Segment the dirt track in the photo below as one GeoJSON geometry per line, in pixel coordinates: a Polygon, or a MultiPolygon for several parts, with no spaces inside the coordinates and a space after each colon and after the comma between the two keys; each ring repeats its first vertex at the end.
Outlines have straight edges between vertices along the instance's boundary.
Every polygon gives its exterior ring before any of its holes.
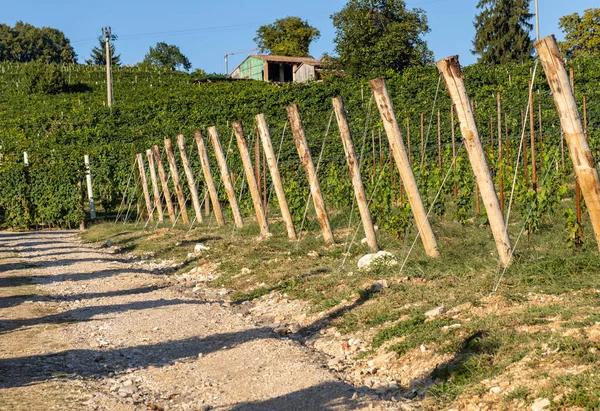
{"type": "Polygon", "coordinates": [[[75,232],[2,233],[0,238],[0,409],[12,410],[83,409],[120,410],[208,410],[346,410],[381,409],[383,405],[356,395],[352,386],[342,382],[323,365],[323,360],[298,343],[278,336],[268,327],[255,326],[250,320],[239,315],[224,301],[201,299],[183,291],[172,277],[154,272],[121,256],[79,243],[75,232]]]}

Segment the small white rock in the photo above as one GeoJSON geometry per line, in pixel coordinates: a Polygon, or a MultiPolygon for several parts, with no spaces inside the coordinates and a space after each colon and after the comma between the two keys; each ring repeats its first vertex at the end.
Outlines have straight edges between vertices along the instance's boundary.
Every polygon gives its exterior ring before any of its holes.
{"type": "Polygon", "coordinates": [[[542,411],[546,409],[551,403],[550,399],[544,398],[537,398],[532,405],[531,408],[532,411],[542,411]]]}
{"type": "Polygon", "coordinates": [[[445,310],[443,305],[442,305],[426,312],[424,315],[428,318],[433,318],[438,316],[444,313],[445,310]]]}
{"type": "Polygon", "coordinates": [[[194,248],[194,252],[197,253],[201,252],[205,250],[210,250],[210,247],[207,246],[202,243],[197,243],[194,248]]]}
{"type": "Polygon", "coordinates": [[[378,265],[393,266],[398,264],[396,257],[392,254],[386,251],[382,250],[374,254],[367,254],[360,258],[358,262],[358,268],[361,269],[370,270],[374,266],[378,265]]]}
{"type": "Polygon", "coordinates": [[[251,270],[248,268],[244,267],[243,269],[242,267],[241,274],[246,275],[251,273],[251,270]]]}

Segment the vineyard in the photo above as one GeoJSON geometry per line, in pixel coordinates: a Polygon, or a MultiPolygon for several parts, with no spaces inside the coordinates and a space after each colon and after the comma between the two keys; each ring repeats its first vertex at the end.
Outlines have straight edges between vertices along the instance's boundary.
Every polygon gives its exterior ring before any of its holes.
{"type": "MultiPolygon", "coordinates": [[[[59,66],[66,83],[60,93],[31,92],[28,65],[0,64],[0,213],[3,229],[91,227],[81,237],[153,267],[148,276],[178,282],[175,289],[190,295],[207,290],[242,317],[264,310],[265,329],[315,348],[334,358],[326,366],[368,394],[420,401],[429,409],[490,403],[490,409],[528,407],[539,400],[557,407],[600,407],[600,384],[596,370],[598,343],[598,245],[593,228],[595,203],[585,204],[586,184],[580,161],[572,136],[556,104],[556,81],[546,79],[547,62],[495,67],[476,65],[454,69],[452,79],[441,67],[459,62],[450,58],[438,62],[438,67],[417,67],[373,81],[336,77],[304,85],[198,79],[184,73],[121,67],[114,70],[114,104],[112,110],[105,106],[105,71],[91,66],[59,66]],[[391,252],[391,261],[356,270],[362,255],[379,249],[391,252]],[[92,222],[87,197],[85,156],[89,156],[97,219],[92,222]],[[480,135],[467,132],[472,111],[480,135]],[[457,99],[463,78],[469,99],[457,99]],[[376,389],[386,376],[396,388],[376,389]],[[498,230],[506,236],[504,257],[498,230]],[[385,365],[373,366],[383,356],[385,365]],[[332,338],[320,347],[316,341],[332,338]],[[405,148],[407,162],[399,154],[405,148]]],[[[570,82],[592,157],[600,159],[600,59],[569,60],[562,85],[570,82]]],[[[115,270],[107,270],[107,283],[115,270]]]]}
{"type": "MultiPolygon", "coordinates": [[[[307,230],[316,228],[314,216],[305,217],[308,190],[285,116],[286,105],[298,104],[311,153],[318,163],[318,174],[327,206],[334,215],[351,215],[352,187],[338,130],[332,118],[331,98],[341,96],[345,105],[375,224],[402,240],[413,227],[410,210],[367,82],[350,79],[333,79],[307,85],[276,85],[259,82],[198,82],[183,73],[120,68],[115,71],[114,85],[117,103],[112,111],[105,107],[103,70],[92,67],[62,66],[69,88],[58,95],[29,94],[23,89],[25,65],[3,64],[1,81],[2,173],[0,206],[3,210],[5,227],[77,227],[84,214],[82,203],[83,154],[90,154],[95,198],[101,217],[113,216],[131,200],[134,204],[133,220],[140,216],[142,199],[133,162],[133,155],[180,133],[188,137],[188,152],[193,153],[193,130],[215,126],[228,153],[228,162],[244,216],[253,215],[249,192],[243,193],[244,178],[238,151],[232,149],[232,120],[243,122],[251,150],[258,139],[253,116],[262,112],[266,116],[279,160],[280,170],[295,226],[304,223],[307,230]],[[30,166],[23,165],[23,151],[28,153],[30,166]]],[[[509,200],[513,173],[517,167],[513,209],[527,221],[527,234],[535,233],[563,199],[574,199],[572,168],[560,131],[560,123],[542,70],[537,70],[533,86],[533,124],[527,116],[528,86],[534,68],[532,64],[498,68],[475,66],[465,68],[465,80],[489,163],[503,203],[509,200]],[[519,165],[515,165],[522,130],[526,136],[519,165]],[[533,173],[539,179],[537,190],[531,188],[533,173]],[[530,147],[535,147],[536,163],[531,163],[530,147]]],[[[442,188],[431,212],[432,218],[449,218],[464,223],[474,218],[485,224],[486,220],[450,101],[436,68],[413,68],[387,79],[388,89],[426,209],[442,188]],[[445,176],[449,182],[441,187],[445,176]]],[[[597,69],[600,61],[589,59],[570,62],[574,75],[576,97],[586,121],[588,139],[594,156],[599,154],[597,69]]],[[[569,247],[579,246],[581,241],[574,203],[564,211],[565,241],[569,247]]],[[[276,211],[276,200],[272,194],[270,176],[263,161],[261,188],[276,211]]],[[[198,156],[190,155],[191,166],[197,176],[202,174],[198,156]]],[[[219,187],[220,202],[227,202],[225,190],[219,187]]],[[[213,170],[217,170],[213,152],[208,150],[213,170]]],[[[198,179],[199,191],[205,193],[203,178],[198,179]]],[[[190,199],[189,188],[183,184],[186,199],[190,199]]]]}

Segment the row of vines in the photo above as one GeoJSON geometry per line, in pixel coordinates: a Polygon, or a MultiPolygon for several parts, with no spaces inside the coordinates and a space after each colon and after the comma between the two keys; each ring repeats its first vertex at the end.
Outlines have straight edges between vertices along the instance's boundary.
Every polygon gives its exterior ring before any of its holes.
{"type": "MultiPolygon", "coordinates": [[[[327,207],[345,216],[352,206],[353,193],[335,120],[331,123],[332,97],[343,97],[357,151],[362,154],[362,171],[375,223],[402,239],[411,225],[410,210],[390,155],[386,137],[366,81],[346,78],[304,85],[279,85],[250,81],[198,83],[184,73],[141,70],[137,68],[118,68],[114,74],[115,105],[111,111],[105,105],[105,82],[102,69],[80,66],[62,66],[70,88],[57,95],[29,94],[22,87],[24,64],[1,64],[0,69],[0,209],[5,227],[24,228],[38,225],[68,227],[78,225],[83,215],[83,154],[90,154],[96,203],[103,215],[115,214],[123,199],[139,193],[126,192],[127,183],[135,178],[133,155],[180,133],[187,137],[188,153],[194,153],[193,130],[216,126],[226,149],[232,137],[231,121],[242,120],[250,148],[256,139],[255,114],[264,113],[270,126],[273,145],[278,149],[281,142],[280,169],[295,224],[302,221],[309,189],[286,120],[285,106],[295,103],[299,106],[313,158],[320,161],[319,176],[327,207]],[[23,151],[29,154],[29,166],[23,165],[23,151]]],[[[538,69],[534,84],[534,101],[537,190],[531,188],[532,169],[529,137],[529,120],[525,113],[534,63],[501,67],[469,66],[463,72],[489,162],[498,188],[502,179],[507,206],[510,196],[522,129],[527,136],[514,187],[514,209],[525,218],[529,232],[535,232],[562,199],[572,196],[572,170],[566,147],[562,143],[559,121],[543,72],[538,69]],[[502,159],[497,130],[497,93],[501,96],[502,159]]],[[[485,223],[485,210],[480,206],[466,152],[462,148],[457,123],[452,127],[450,100],[434,67],[409,69],[386,80],[398,121],[403,129],[417,181],[427,208],[435,201],[432,216],[445,216],[464,223],[475,218],[485,223]]],[[[589,59],[569,62],[574,71],[576,97],[586,115],[588,136],[594,155],[600,159],[600,92],[597,88],[600,60],[589,59]]],[[[239,193],[243,188],[243,172],[234,139],[227,158],[239,193]]],[[[578,225],[572,210],[566,210],[564,219],[576,246],[578,225]]],[[[253,212],[248,192],[239,198],[246,216],[253,212]]],[[[197,177],[202,175],[197,154],[189,155],[197,177]]],[[[211,156],[214,177],[219,181],[215,159],[211,156]]],[[[223,205],[228,201],[223,189],[219,190],[223,205]]],[[[266,171],[264,184],[269,192],[270,180],[266,171]]],[[[198,178],[200,192],[204,192],[202,178],[198,178]]],[[[276,207],[275,195],[270,195],[271,204],[276,207]]],[[[309,218],[309,229],[317,224],[309,218]]]]}

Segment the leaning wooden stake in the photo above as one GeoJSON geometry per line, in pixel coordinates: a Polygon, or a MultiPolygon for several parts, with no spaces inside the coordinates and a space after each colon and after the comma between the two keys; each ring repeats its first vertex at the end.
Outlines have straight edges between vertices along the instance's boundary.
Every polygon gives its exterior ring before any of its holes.
{"type": "Polygon", "coordinates": [[[360,170],[360,165],[357,160],[354,145],[352,140],[345,110],[341,97],[333,98],[333,105],[341,136],[353,186],[367,241],[370,248],[373,252],[377,252],[379,248],[376,240],[376,236],[371,217],[360,170]]]}
{"type": "Polygon", "coordinates": [[[212,126],[208,130],[215,154],[216,159],[219,166],[220,171],[224,187],[226,191],[231,208],[235,224],[237,228],[243,228],[243,222],[235,194],[235,190],[231,180],[230,174],[220,141],[216,127],[212,126]]]}
{"type": "Polygon", "coordinates": [[[295,144],[300,158],[306,173],[310,188],[318,220],[325,242],[332,245],[335,242],[327,212],[320,187],[316,171],[308,146],[299,111],[297,105],[292,105],[287,107],[287,112],[291,127],[295,144]]]}
{"type": "MultiPolygon", "coordinates": [[[[429,257],[435,258],[439,257],[439,253],[436,240],[432,229],[428,219],[427,213],[423,205],[416,181],[407,156],[406,151],[398,124],[392,107],[384,80],[380,78],[372,80],[370,82],[385,130],[390,144],[390,148],[400,173],[401,180],[405,188],[410,205],[417,224],[418,230],[426,252],[429,257]]],[[[422,162],[424,159],[424,147],[422,143],[422,162]]]]}
{"type": "Polygon", "coordinates": [[[156,163],[163,192],[163,193],[169,216],[172,222],[175,222],[176,217],[175,212],[171,198],[170,192],[162,159],[160,151],[158,145],[153,145],[152,150],[156,163]]]}
{"type": "Polygon", "coordinates": [[[177,136],[177,140],[184,169],[186,175],[192,201],[196,216],[196,221],[200,223],[203,221],[201,204],[199,198],[194,175],[191,167],[189,163],[189,159],[186,150],[185,143],[185,137],[181,134],[177,136]]]}
{"type": "Polygon", "coordinates": [[[262,141],[263,149],[269,169],[280,208],[282,216],[287,232],[289,239],[294,240],[296,239],[296,234],[291,215],[286,198],[277,163],[277,159],[274,152],[270,136],[270,132],[264,114],[258,114],[256,117],[256,121],[260,137],[262,141]]]}
{"type": "Polygon", "coordinates": [[[510,241],[503,216],[481,142],[478,133],[473,112],[469,103],[458,58],[458,56],[452,56],[437,62],[437,66],[443,77],[452,100],[454,103],[465,145],[486,210],[499,255],[501,264],[507,268],[512,262],[513,258],[510,241]]]}
{"type": "Polygon", "coordinates": [[[153,189],[154,202],[158,213],[159,222],[164,222],[164,216],[162,206],[162,202],[160,196],[160,192],[158,184],[152,151],[150,148],[146,150],[147,159],[148,159],[150,175],[153,189]]]}
{"type": "Polygon", "coordinates": [[[146,175],[142,154],[136,154],[140,176],[145,202],[146,207],[148,214],[148,218],[150,222],[154,222],[153,213],[153,208],[151,200],[149,193],[146,175]]]}
{"type": "Polygon", "coordinates": [[[248,185],[250,191],[254,206],[258,223],[259,224],[261,236],[267,236],[270,234],[267,220],[263,205],[259,188],[259,184],[260,180],[257,181],[255,174],[253,172],[252,162],[245,138],[243,128],[241,122],[237,121],[232,123],[232,125],[239,149],[242,162],[247,179],[248,185]]]}
{"type": "Polygon", "coordinates": [[[576,175],[580,184],[583,195],[590,217],[598,246],[600,249],[600,180],[595,166],[594,159],[584,132],[579,114],[563,61],[554,36],[549,36],[535,43],[538,54],[546,73],[568,146],[576,175]]]}
{"type": "MultiPolygon", "coordinates": [[[[167,159],[169,164],[171,176],[176,193],[177,198],[181,213],[184,224],[189,224],[189,219],[185,199],[178,172],[178,170],[173,151],[172,143],[170,139],[165,139],[164,142],[165,147],[165,151],[167,155],[167,159]]],[[[172,220],[175,222],[175,219],[172,220]]]]}
{"type": "MultiPolygon", "coordinates": [[[[214,182],[210,168],[209,161],[204,140],[204,138],[199,130],[195,130],[194,134],[198,152],[203,172],[204,179],[208,189],[208,193],[210,197],[210,203],[208,198],[205,199],[206,205],[208,205],[212,202],[216,220],[219,226],[224,226],[224,220],[221,209],[216,188],[214,182]]],[[[205,207],[207,210],[209,215],[210,211],[210,207],[205,207]]]]}

